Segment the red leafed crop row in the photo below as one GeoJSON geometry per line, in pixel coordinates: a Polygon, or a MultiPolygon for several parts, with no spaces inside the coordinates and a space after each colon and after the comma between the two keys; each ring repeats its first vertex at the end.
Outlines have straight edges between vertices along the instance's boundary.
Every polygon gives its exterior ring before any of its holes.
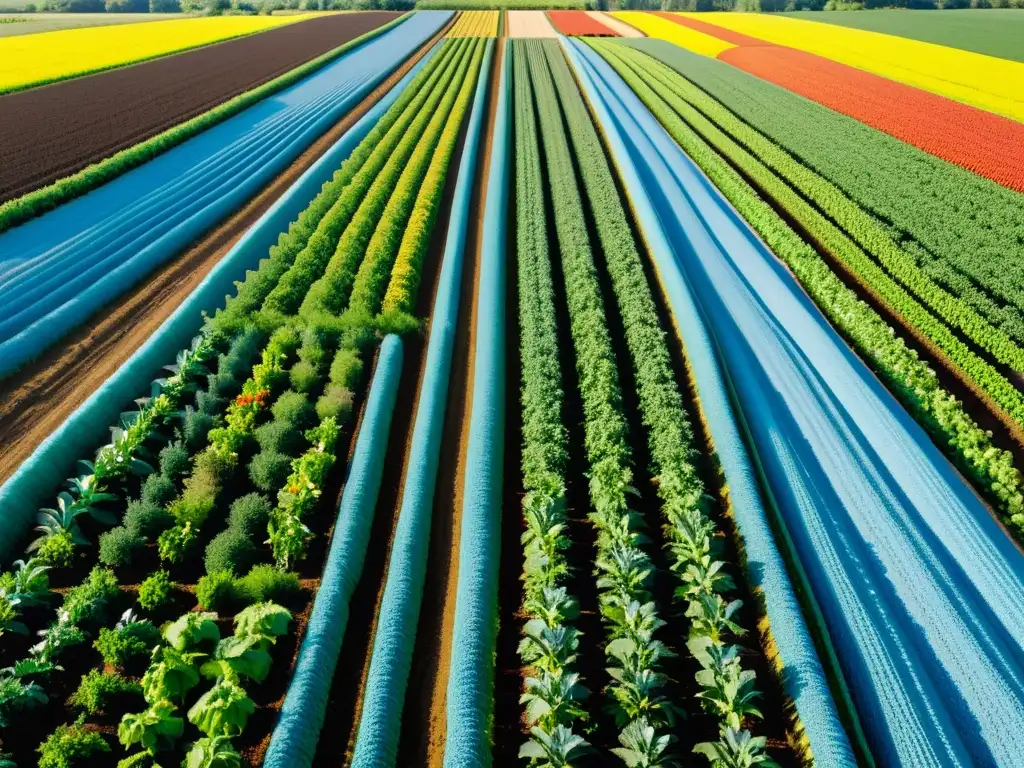
{"type": "Polygon", "coordinates": [[[590,16],[584,11],[553,11],[548,11],[548,15],[552,23],[561,34],[572,36],[618,36],[616,32],[590,16]]]}
{"type": "Polygon", "coordinates": [[[757,47],[742,46],[724,51],[718,58],[736,67],[851,117],[934,155],[1018,191],[1024,191],[1024,125],[979,109],[808,53],[780,46],[762,45],[757,47]]]}

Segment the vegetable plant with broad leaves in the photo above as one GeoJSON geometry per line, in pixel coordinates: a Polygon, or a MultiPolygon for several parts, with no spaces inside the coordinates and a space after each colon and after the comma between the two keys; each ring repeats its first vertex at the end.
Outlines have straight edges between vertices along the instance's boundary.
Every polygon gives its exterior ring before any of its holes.
{"type": "Polygon", "coordinates": [[[243,768],[244,763],[241,755],[231,744],[230,737],[224,736],[201,738],[193,744],[183,764],[184,768],[243,768]]]}
{"type": "Polygon", "coordinates": [[[622,747],[610,750],[622,759],[628,768],[678,768],[679,764],[666,753],[669,746],[676,738],[670,734],[657,735],[655,730],[643,716],[629,723],[618,736],[622,747]]]}
{"type": "Polygon", "coordinates": [[[184,720],[175,714],[177,708],[171,701],[161,700],[152,704],[150,708],[138,713],[124,715],[118,728],[118,738],[122,745],[127,748],[138,745],[149,754],[171,748],[176,740],[183,736],[184,720]]]}
{"type": "Polygon", "coordinates": [[[574,760],[585,756],[593,751],[582,737],[573,733],[569,728],[560,725],[549,733],[535,726],[531,730],[531,739],[520,747],[519,757],[534,760],[536,768],[572,768],[574,760]]]}
{"type": "Polygon", "coordinates": [[[718,742],[705,742],[695,746],[693,752],[707,757],[711,762],[711,768],[779,768],[778,764],[763,752],[766,742],[766,737],[753,737],[749,731],[739,731],[726,726],[718,742]]]}
{"type": "Polygon", "coordinates": [[[222,677],[211,689],[201,696],[188,712],[188,719],[209,737],[225,736],[229,737],[239,735],[244,729],[250,716],[255,710],[255,705],[242,687],[222,677]]]}

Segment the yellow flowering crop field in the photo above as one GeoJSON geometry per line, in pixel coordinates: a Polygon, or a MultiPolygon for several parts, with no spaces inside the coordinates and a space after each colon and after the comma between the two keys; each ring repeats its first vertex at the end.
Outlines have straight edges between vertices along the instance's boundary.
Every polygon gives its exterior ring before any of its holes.
{"type": "Polygon", "coordinates": [[[228,39],[259,32],[312,17],[318,14],[297,14],[278,16],[236,16],[183,19],[55,31],[0,39],[0,93],[12,91],[122,66],[228,39]]]}
{"type": "Polygon", "coordinates": [[[447,35],[452,38],[465,37],[494,37],[498,34],[499,11],[463,11],[447,35]]]}
{"type": "Polygon", "coordinates": [[[1024,122],[1024,64],[958,49],[886,34],[838,26],[826,23],[771,15],[728,12],[681,15],[764,40],[808,52],[909,85],[1024,122]]]}
{"type": "Polygon", "coordinates": [[[723,51],[736,47],[731,43],[727,42],[649,13],[638,11],[622,11],[609,14],[613,17],[627,23],[652,38],[666,40],[693,52],[713,58],[717,57],[723,51]]]}

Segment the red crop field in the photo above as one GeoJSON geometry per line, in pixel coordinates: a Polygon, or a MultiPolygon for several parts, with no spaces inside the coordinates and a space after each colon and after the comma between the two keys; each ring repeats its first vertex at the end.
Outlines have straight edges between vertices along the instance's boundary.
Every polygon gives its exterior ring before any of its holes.
{"type": "Polygon", "coordinates": [[[584,11],[548,11],[548,15],[556,29],[562,34],[572,36],[606,36],[619,37],[615,31],[593,18],[584,11]]]}

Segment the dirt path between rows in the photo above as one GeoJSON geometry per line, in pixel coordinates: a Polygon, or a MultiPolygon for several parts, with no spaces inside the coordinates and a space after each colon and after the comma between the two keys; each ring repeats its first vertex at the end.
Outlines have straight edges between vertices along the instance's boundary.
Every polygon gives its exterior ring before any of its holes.
{"type": "Polygon", "coordinates": [[[348,114],[319,139],[286,170],[241,209],[136,288],[116,301],[116,306],[101,309],[69,336],[36,360],[0,382],[0,434],[5,448],[0,456],[0,482],[6,481],[35,448],[147,340],[240,238],[286,190],[427,53],[448,28],[448,24],[400,66],[348,114]]]}
{"type": "Polygon", "coordinates": [[[466,456],[471,418],[480,261],[482,255],[483,221],[504,39],[498,38],[493,59],[479,158],[469,208],[475,214],[468,225],[458,318],[442,441],[443,448],[440,459],[434,498],[427,576],[403,721],[398,764],[440,768],[443,762],[446,733],[447,692],[457,596],[466,456]]]}

